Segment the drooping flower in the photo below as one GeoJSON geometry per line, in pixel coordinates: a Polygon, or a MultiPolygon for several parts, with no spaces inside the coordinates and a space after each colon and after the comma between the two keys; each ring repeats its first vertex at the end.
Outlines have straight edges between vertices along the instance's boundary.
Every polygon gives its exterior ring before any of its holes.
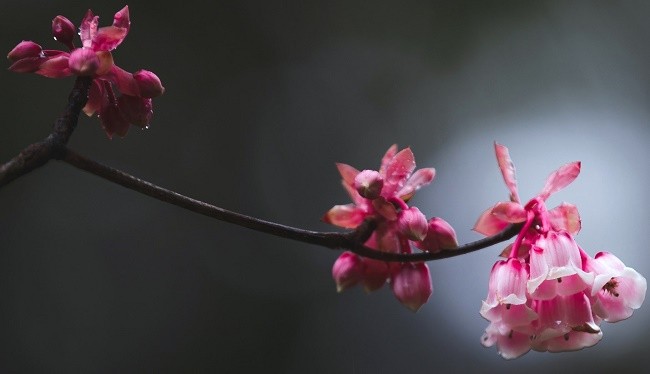
{"type": "Polygon", "coordinates": [[[83,109],[88,116],[97,114],[107,135],[111,138],[115,134],[121,137],[126,135],[131,124],[145,129],[150,123],[152,112],[152,98],[162,95],[165,92],[160,80],[154,73],[144,70],[132,74],[115,65],[111,51],[120,45],[129,32],[130,26],[129,8],[126,6],[115,14],[112,26],[98,28],[98,17],[89,9],[81,23],[79,34],[81,41],[81,47],[77,48],[74,44],[75,27],[68,19],[62,16],[55,17],[52,22],[52,31],[54,38],[68,48],[69,52],[54,50],[43,50],[41,46],[31,41],[22,41],[7,55],[12,64],[8,70],[21,73],[34,73],[51,78],[60,78],[73,75],[94,77],[89,91],[87,104],[83,109]],[[120,94],[118,98],[115,88],[120,94]]]}
{"type": "MultiPolygon", "coordinates": [[[[426,168],[415,171],[416,165],[412,151],[408,148],[398,151],[397,146],[392,145],[382,159],[379,170],[366,170],[360,171],[349,165],[340,163],[336,165],[342,177],[342,183],[352,200],[352,204],[336,205],[327,212],[323,218],[325,222],[344,228],[354,229],[367,220],[373,220],[376,228],[364,244],[368,247],[382,251],[396,253],[412,253],[412,244],[423,250],[437,251],[443,249],[452,249],[457,246],[455,233],[449,224],[438,217],[429,221],[417,207],[409,207],[408,203],[418,189],[428,184],[433,180],[435,173],[434,168],[426,168]]],[[[390,279],[395,295],[405,305],[415,311],[428,299],[427,286],[430,294],[431,284],[428,268],[423,264],[414,267],[363,258],[363,275],[361,281],[367,291],[377,290],[390,279]]]]}
{"type": "Polygon", "coordinates": [[[647,287],[646,279],[635,270],[626,266],[623,262],[614,255],[607,252],[598,252],[594,258],[589,257],[585,252],[581,251],[586,270],[594,273],[595,277],[590,295],[594,304],[595,313],[606,322],[617,322],[628,318],[632,315],[633,311],[641,306],[645,298],[647,287]]]}
{"type": "Polygon", "coordinates": [[[516,358],[531,350],[556,352],[576,350],[592,346],[602,339],[602,332],[598,325],[601,321],[614,322],[627,318],[643,303],[646,290],[646,280],[634,270],[627,267],[613,255],[600,252],[593,260],[578,246],[573,237],[582,227],[576,206],[564,203],[548,212],[545,205],[546,199],[575,180],[580,171],[580,162],[565,165],[550,175],[542,191],[525,205],[520,203],[515,174],[515,169],[506,147],[495,143],[497,159],[504,180],[510,192],[510,201],[498,203],[483,213],[476,223],[475,230],[486,235],[492,235],[513,223],[521,223],[521,229],[514,242],[501,254],[508,259],[498,261],[491,271],[488,295],[481,308],[481,315],[490,322],[481,341],[488,347],[496,344],[499,354],[506,359],[516,358]]]}

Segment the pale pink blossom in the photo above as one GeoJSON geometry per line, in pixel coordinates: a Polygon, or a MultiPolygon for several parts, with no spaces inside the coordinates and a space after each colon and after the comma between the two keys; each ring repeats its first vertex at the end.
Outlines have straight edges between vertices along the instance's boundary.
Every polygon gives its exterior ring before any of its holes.
{"type": "Polygon", "coordinates": [[[647,287],[646,279],[635,270],[626,266],[623,262],[614,255],[607,252],[598,252],[594,258],[590,258],[586,253],[582,252],[585,263],[585,270],[595,273],[595,278],[590,295],[594,300],[593,308],[597,316],[608,322],[617,322],[628,318],[632,315],[633,311],[641,306],[645,298],[647,287]]]}
{"type": "Polygon", "coordinates": [[[82,47],[76,48],[73,42],[76,33],[74,25],[66,18],[62,16],[55,17],[52,22],[52,32],[55,39],[65,45],[71,51],[43,50],[38,44],[28,41],[21,42],[9,53],[8,58],[12,63],[10,71],[24,73],[34,73],[51,78],[60,78],[73,75],[94,77],[88,96],[88,102],[83,109],[87,115],[97,114],[107,135],[111,138],[115,134],[122,137],[126,135],[130,124],[143,128],[148,126],[153,112],[151,98],[163,95],[164,89],[159,78],[151,71],[141,70],[132,74],[115,65],[111,51],[122,43],[130,30],[130,19],[128,5],[115,14],[112,26],[98,27],[99,18],[89,9],[78,28],[82,47]],[[114,86],[121,95],[117,96],[114,86]]]}
{"type": "Polygon", "coordinates": [[[556,352],[578,350],[595,345],[602,337],[600,321],[615,322],[629,317],[644,302],[647,280],[609,253],[600,253],[593,259],[580,249],[573,237],[582,227],[576,206],[564,203],[548,212],[544,203],[549,196],[565,187],[578,177],[580,162],[567,164],[551,174],[540,193],[523,206],[519,199],[514,167],[506,147],[495,144],[497,159],[503,177],[510,192],[510,201],[498,203],[483,213],[476,224],[475,230],[486,235],[494,235],[509,224],[519,223],[522,227],[514,242],[501,254],[507,258],[496,263],[491,271],[487,297],[480,310],[481,315],[490,322],[481,341],[487,347],[495,345],[500,355],[507,359],[516,358],[531,350],[556,352]]]}

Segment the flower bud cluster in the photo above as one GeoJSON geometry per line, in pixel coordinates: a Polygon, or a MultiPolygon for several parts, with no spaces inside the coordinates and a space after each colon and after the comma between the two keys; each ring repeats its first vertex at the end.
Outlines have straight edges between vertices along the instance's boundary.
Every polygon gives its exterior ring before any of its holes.
{"type": "Polygon", "coordinates": [[[97,114],[107,135],[111,138],[114,134],[123,137],[128,131],[131,124],[145,129],[149,124],[153,113],[152,106],[152,98],[162,95],[164,91],[161,80],[153,73],[144,69],[132,74],[118,67],[114,63],[111,51],[121,44],[130,29],[129,7],[125,7],[116,13],[111,26],[98,28],[98,18],[89,10],[83,19],[79,31],[82,47],[76,48],[73,41],[77,34],[74,24],[65,17],[57,15],[52,22],[52,33],[55,39],[67,47],[69,52],[54,50],[43,50],[40,45],[30,41],[22,41],[7,56],[12,63],[9,70],[21,73],[34,73],[51,78],[60,78],[73,75],[92,77],[93,81],[84,111],[89,116],[97,114]],[[116,95],[116,89],[121,95],[116,95]]]}
{"type": "MultiPolygon", "coordinates": [[[[434,168],[426,168],[414,171],[416,166],[413,154],[409,148],[398,151],[394,144],[384,155],[379,170],[366,170],[360,171],[346,164],[336,164],[343,180],[343,185],[352,199],[352,204],[334,206],[324,217],[324,221],[341,227],[354,229],[367,220],[374,221],[376,228],[370,237],[364,244],[368,247],[381,251],[395,253],[412,253],[414,246],[424,251],[435,252],[443,250],[452,250],[457,247],[456,234],[452,227],[442,219],[435,217],[428,220],[420,210],[407,204],[416,191],[433,180],[435,173],[434,168]]],[[[381,288],[388,280],[397,299],[411,310],[416,311],[427,301],[432,292],[431,280],[428,267],[423,263],[390,263],[362,257],[350,252],[344,252],[334,264],[332,275],[340,292],[361,282],[367,292],[381,288]]]]}

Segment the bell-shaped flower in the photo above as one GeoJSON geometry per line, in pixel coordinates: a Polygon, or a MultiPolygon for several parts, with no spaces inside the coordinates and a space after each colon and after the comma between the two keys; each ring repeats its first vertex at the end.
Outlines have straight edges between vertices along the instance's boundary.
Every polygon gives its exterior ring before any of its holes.
{"type": "Polygon", "coordinates": [[[488,295],[481,308],[481,315],[490,321],[483,338],[484,346],[497,345],[498,352],[505,358],[514,358],[531,350],[556,352],[577,350],[594,345],[603,337],[599,325],[602,320],[613,322],[629,317],[644,302],[647,280],[609,253],[599,253],[594,260],[579,248],[573,237],[582,227],[576,206],[564,203],[548,212],[545,206],[546,199],[575,180],[580,170],[580,162],[567,164],[551,174],[541,192],[524,205],[520,203],[513,164],[505,147],[495,144],[497,159],[503,177],[510,192],[510,202],[499,202],[481,215],[475,227],[477,231],[486,235],[495,234],[510,224],[519,223],[521,228],[514,242],[500,254],[508,259],[497,262],[491,273],[488,295]]]}
{"type": "Polygon", "coordinates": [[[594,278],[593,274],[583,271],[581,258],[579,249],[571,235],[566,232],[549,231],[546,235],[540,237],[532,247],[530,254],[530,279],[527,285],[528,291],[533,299],[551,299],[558,295],[566,296],[582,291],[591,286],[594,278]]]}
{"type": "Polygon", "coordinates": [[[424,263],[404,263],[393,275],[391,279],[391,284],[394,295],[401,303],[412,311],[417,312],[424,303],[428,300],[432,293],[432,285],[428,266],[424,263]]]}
{"type": "Polygon", "coordinates": [[[481,343],[486,347],[497,346],[497,353],[505,359],[510,360],[521,356],[531,350],[530,334],[509,329],[507,325],[501,322],[491,322],[486,329],[485,332],[481,338],[481,343]]]}
{"type": "Polygon", "coordinates": [[[128,5],[114,15],[113,24],[105,27],[98,27],[99,18],[90,10],[84,15],[79,31],[82,48],[75,48],[73,41],[76,34],[75,26],[66,18],[62,16],[55,17],[52,22],[52,32],[55,39],[65,45],[71,51],[43,50],[38,44],[27,41],[20,42],[9,54],[8,59],[13,63],[9,70],[21,73],[34,73],[51,78],[60,78],[73,75],[94,77],[94,82],[89,91],[88,102],[83,111],[89,115],[97,114],[109,138],[115,134],[125,136],[131,124],[144,128],[148,127],[152,112],[152,104],[150,99],[162,95],[164,90],[159,78],[151,71],[141,70],[132,74],[118,67],[114,63],[111,51],[122,43],[130,30],[130,19],[128,5]],[[114,86],[122,96],[116,97],[114,86]]]}
{"type": "Polygon", "coordinates": [[[594,280],[590,295],[595,299],[594,311],[597,316],[608,322],[617,322],[628,318],[632,315],[634,310],[639,308],[644,301],[647,288],[646,279],[635,270],[627,266],[613,254],[606,252],[598,252],[592,259],[583,252],[586,270],[595,274],[594,280]]]}
{"type": "Polygon", "coordinates": [[[560,296],[550,300],[535,300],[532,307],[538,315],[538,319],[534,322],[535,332],[531,340],[533,350],[557,352],[577,350],[594,345],[602,338],[602,333],[593,317],[590,300],[582,291],[572,295],[560,296]]]}

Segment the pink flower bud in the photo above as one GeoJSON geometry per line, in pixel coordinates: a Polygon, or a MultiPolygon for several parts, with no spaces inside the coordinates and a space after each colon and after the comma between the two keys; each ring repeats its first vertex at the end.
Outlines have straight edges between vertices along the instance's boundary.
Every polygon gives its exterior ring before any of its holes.
{"type": "Polygon", "coordinates": [[[458,245],[456,234],[452,226],[443,219],[436,217],[429,220],[427,233],[425,239],[414,244],[418,247],[423,250],[431,252],[437,252],[443,249],[455,249],[458,245]]]}
{"type": "Polygon", "coordinates": [[[7,57],[11,62],[15,62],[21,59],[28,58],[32,58],[41,56],[42,50],[41,46],[31,41],[22,41],[11,50],[7,56],[7,57]]]}
{"type": "Polygon", "coordinates": [[[422,305],[426,303],[432,293],[432,285],[428,266],[424,263],[404,263],[399,270],[394,273],[391,281],[393,292],[399,301],[413,312],[417,312],[422,305]]]}
{"type": "Polygon", "coordinates": [[[85,48],[78,48],[73,51],[70,55],[69,60],[69,67],[72,73],[77,75],[84,76],[90,76],[96,73],[100,66],[100,61],[96,54],[93,50],[85,48]]]}
{"type": "Polygon", "coordinates": [[[339,256],[339,257],[334,264],[332,270],[332,275],[337,287],[337,292],[341,292],[346,289],[355,285],[363,278],[363,263],[360,257],[351,252],[345,252],[339,256]]]}
{"type": "Polygon", "coordinates": [[[118,106],[124,119],[131,124],[144,128],[148,127],[153,113],[152,108],[152,100],[149,98],[144,98],[122,94],[118,100],[118,106]]]}
{"type": "Polygon", "coordinates": [[[386,262],[369,258],[361,258],[364,265],[363,272],[363,284],[365,292],[371,292],[381,288],[385,284],[389,277],[390,273],[389,265],[386,262]]]}
{"type": "Polygon", "coordinates": [[[59,15],[53,19],[52,24],[52,31],[54,39],[60,42],[69,47],[73,46],[72,42],[77,33],[76,29],[73,23],[65,17],[59,15]]]}
{"type": "Polygon", "coordinates": [[[419,241],[423,240],[427,234],[428,224],[426,218],[417,207],[411,207],[400,212],[397,223],[399,232],[405,235],[409,240],[419,241]]]}
{"type": "Polygon", "coordinates": [[[383,178],[381,176],[379,172],[372,170],[364,170],[357,174],[354,180],[354,186],[359,194],[363,197],[371,200],[375,199],[379,197],[384,184],[383,178]]]}
{"type": "Polygon", "coordinates": [[[152,72],[145,70],[140,70],[133,74],[133,77],[137,83],[139,88],[141,97],[150,98],[161,96],[165,90],[159,78],[152,72]]]}

